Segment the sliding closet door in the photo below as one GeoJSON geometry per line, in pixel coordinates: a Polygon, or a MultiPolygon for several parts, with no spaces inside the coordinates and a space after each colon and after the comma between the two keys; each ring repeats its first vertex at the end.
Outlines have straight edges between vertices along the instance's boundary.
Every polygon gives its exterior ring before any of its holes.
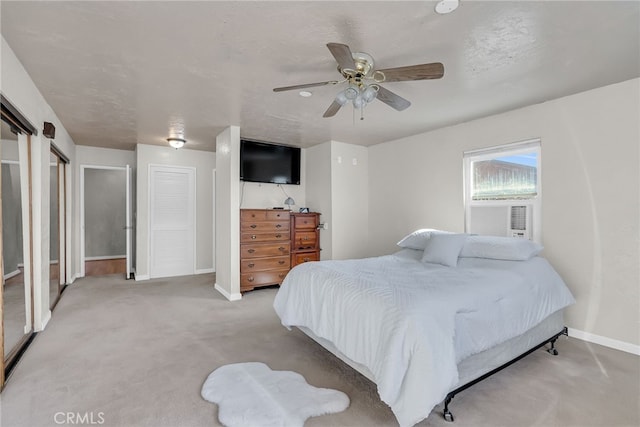
{"type": "Polygon", "coordinates": [[[59,281],[60,277],[59,265],[61,264],[59,258],[59,241],[60,243],[58,221],[59,223],[59,211],[58,188],[59,184],[58,175],[58,158],[53,152],[50,155],[50,241],[50,263],[49,286],[49,296],[50,308],[53,308],[57,302],[60,294],[60,285],[59,281]]]}
{"type": "Polygon", "coordinates": [[[50,157],[50,260],[49,293],[50,308],[53,309],[57,303],[67,282],[65,269],[66,265],[66,219],[65,209],[66,205],[65,182],[65,177],[66,159],[52,146],[50,157]]]}
{"type": "MultiPolygon", "coordinates": [[[[2,126],[0,130],[0,191],[2,215],[1,240],[2,245],[0,277],[2,284],[0,295],[2,310],[2,347],[3,359],[2,373],[13,364],[21,347],[25,345],[33,331],[32,310],[32,301],[29,230],[30,226],[29,209],[29,150],[30,138],[28,134],[21,133],[16,126],[8,124],[3,117],[2,126]]],[[[0,375],[0,381],[5,379],[0,375]]]]}

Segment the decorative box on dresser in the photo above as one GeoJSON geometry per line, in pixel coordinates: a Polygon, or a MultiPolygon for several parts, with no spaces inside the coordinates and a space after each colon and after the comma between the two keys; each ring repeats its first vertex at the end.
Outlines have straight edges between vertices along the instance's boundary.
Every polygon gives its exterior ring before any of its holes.
{"type": "Polygon", "coordinates": [[[320,261],[320,256],[319,219],[320,213],[315,212],[311,213],[292,213],[290,215],[291,226],[290,224],[291,236],[291,268],[302,263],[312,261],[320,261]]]}
{"type": "Polygon", "coordinates": [[[240,209],[240,292],[250,291],[257,287],[280,284],[290,269],[290,256],[291,252],[290,237],[290,212],[282,210],[262,209],[240,209]]]}

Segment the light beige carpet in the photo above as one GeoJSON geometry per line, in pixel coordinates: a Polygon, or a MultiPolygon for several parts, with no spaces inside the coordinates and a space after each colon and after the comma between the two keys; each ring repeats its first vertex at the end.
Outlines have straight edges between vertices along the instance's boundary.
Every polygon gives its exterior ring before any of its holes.
{"type": "MultiPolygon", "coordinates": [[[[282,327],[271,306],[277,289],[262,289],[245,294],[241,301],[230,303],[213,289],[213,274],[142,282],[126,281],[116,276],[79,279],[64,293],[46,330],[40,333],[17,367],[1,396],[1,426],[56,426],[61,413],[89,414],[106,426],[218,426],[216,406],[202,399],[200,390],[208,374],[218,367],[231,363],[256,361],[268,364],[272,369],[298,371],[312,386],[342,390],[352,402],[345,412],[308,419],[306,426],[395,426],[395,420],[390,410],[378,399],[375,385],[345,365],[297,330],[289,331],[282,327]]],[[[558,344],[559,356],[553,357],[541,349],[489,379],[456,396],[450,407],[456,420],[452,425],[441,418],[442,407],[438,406],[420,426],[640,426],[640,357],[563,337],[558,344]]]]}

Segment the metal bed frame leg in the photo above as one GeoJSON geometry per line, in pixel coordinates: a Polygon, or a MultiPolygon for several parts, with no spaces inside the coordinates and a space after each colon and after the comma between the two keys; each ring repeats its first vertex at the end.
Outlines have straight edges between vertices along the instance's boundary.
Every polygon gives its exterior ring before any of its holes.
{"type": "Polygon", "coordinates": [[[450,392],[446,397],[444,403],[444,407],[443,416],[446,422],[453,422],[454,418],[451,412],[448,407],[448,406],[452,399],[454,395],[453,396],[450,392]]]}
{"type": "Polygon", "coordinates": [[[551,347],[546,350],[549,354],[556,356],[559,354],[556,348],[555,347],[555,343],[559,337],[559,335],[563,335],[568,336],[568,331],[567,327],[564,327],[561,333],[562,334],[557,335],[549,341],[551,347]]]}
{"type": "Polygon", "coordinates": [[[555,343],[560,336],[563,335],[568,336],[568,330],[565,326],[562,331],[545,341],[530,349],[524,353],[517,357],[475,379],[466,384],[461,386],[447,394],[444,401],[443,417],[448,422],[453,422],[454,418],[453,415],[449,409],[449,405],[456,394],[483,380],[507,367],[526,356],[532,352],[544,346],[549,343],[551,347],[545,350],[555,356],[559,354],[555,347],[555,343]]]}

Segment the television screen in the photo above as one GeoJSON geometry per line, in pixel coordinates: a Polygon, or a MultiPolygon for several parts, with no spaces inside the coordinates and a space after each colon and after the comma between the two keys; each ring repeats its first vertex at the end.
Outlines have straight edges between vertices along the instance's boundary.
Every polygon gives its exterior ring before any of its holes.
{"type": "Polygon", "coordinates": [[[246,140],[241,140],[240,155],[240,179],[244,181],[281,184],[300,184],[300,148],[265,143],[256,141],[246,140]]]}

